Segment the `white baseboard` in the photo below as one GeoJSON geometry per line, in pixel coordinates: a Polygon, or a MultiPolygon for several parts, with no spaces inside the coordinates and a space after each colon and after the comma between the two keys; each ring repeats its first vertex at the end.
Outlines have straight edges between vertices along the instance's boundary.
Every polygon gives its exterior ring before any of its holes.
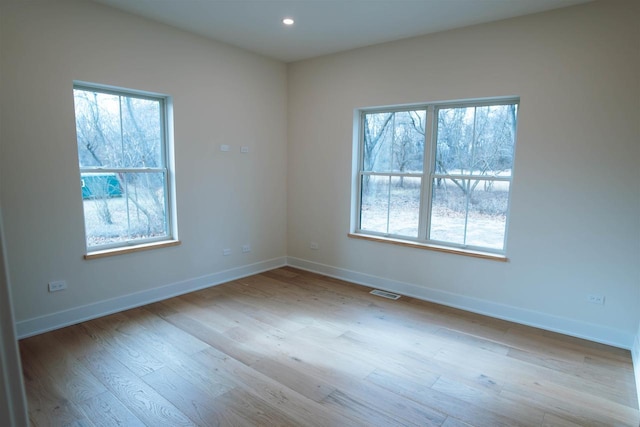
{"type": "Polygon", "coordinates": [[[638,404],[640,409],[640,327],[638,333],[635,337],[633,346],[631,350],[632,357],[635,376],[636,386],[636,390],[638,398],[638,404]]]}
{"type": "MultiPolygon", "coordinates": [[[[631,349],[634,341],[634,335],[608,327],[561,317],[535,311],[497,303],[490,301],[429,288],[424,286],[402,282],[318,263],[293,257],[287,257],[287,264],[293,267],[317,273],[362,285],[376,288],[484,315],[584,339],[625,349],[631,349]]],[[[636,374],[640,368],[638,359],[636,374]]]]}
{"type": "Polygon", "coordinates": [[[634,336],[611,328],[493,302],[416,285],[322,264],[293,257],[281,257],[167,285],[42,316],[17,322],[16,327],[18,338],[24,338],[103,316],[184,294],[287,265],[366,286],[373,287],[472,312],[585,339],[630,350],[633,348],[634,365],[636,369],[636,377],[640,385],[640,343],[634,341],[634,336]]]}
{"type": "Polygon", "coordinates": [[[176,296],[202,289],[262,272],[281,267],[286,265],[286,257],[277,258],[231,269],[208,275],[194,278],[143,291],[66,310],[35,318],[24,320],[16,323],[17,334],[20,339],[35,335],[85,321],[170,298],[176,296]]]}

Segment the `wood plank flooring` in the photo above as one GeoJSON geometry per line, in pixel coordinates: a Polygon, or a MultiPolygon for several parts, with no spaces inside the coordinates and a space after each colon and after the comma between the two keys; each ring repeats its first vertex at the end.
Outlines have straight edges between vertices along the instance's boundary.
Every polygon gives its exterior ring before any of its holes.
{"type": "Polygon", "coordinates": [[[432,426],[455,427],[482,426],[639,426],[640,422],[630,352],[404,297],[393,301],[370,295],[367,288],[291,268],[282,268],[204,290],[22,340],[20,347],[32,426],[432,426]]]}

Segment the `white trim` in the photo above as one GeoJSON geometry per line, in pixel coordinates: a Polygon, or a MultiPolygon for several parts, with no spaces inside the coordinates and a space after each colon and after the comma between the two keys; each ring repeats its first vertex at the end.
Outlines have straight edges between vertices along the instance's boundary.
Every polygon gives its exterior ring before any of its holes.
{"type": "MultiPolygon", "coordinates": [[[[119,100],[119,109],[118,114],[120,122],[120,139],[124,138],[122,119],[122,99],[128,99],[132,98],[143,99],[157,103],[159,107],[160,153],[161,167],[104,167],[96,166],[86,167],[80,166],[79,171],[83,190],[85,189],[85,180],[82,175],[114,175],[119,173],[126,174],[162,174],[163,179],[164,221],[164,236],[136,239],[134,244],[139,243],[143,244],[151,242],[167,240],[178,240],[175,210],[175,185],[172,181],[174,177],[173,169],[175,165],[173,161],[173,136],[167,133],[173,129],[172,98],[167,95],[78,81],[74,81],[73,87],[74,101],[74,112],[75,120],[78,120],[78,105],[75,91],[99,93],[117,96],[119,100]]],[[[89,231],[85,225],[85,236],[87,240],[86,245],[87,252],[105,250],[115,248],[125,248],[133,243],[129,241],[120,241],[111,243],[89,246],[89,231]]],[[[121,196],[126,197],[127,193],[127,180],[125,180],[121,196]]],[[[83,202],[85,198],[84,190],[82,194],[83,202]]],[[[127,209],[127,219],[130,214],[127,209]]],[[[83,216],[87,213],[83,209],[83,216]]]]}
{"type": "Polygon", "coordinates": [[[611,328],[493,302],[425,287],[420,285],[402,282],[293,257],[281,257],[264,261],[174,283],[163,286],[38,317],[21,321],[15,324],[18,338],[24,338],[129,309],[159,301],[288,265],[297,268],[348,281],[360,285],[384,290],[484,315],[609,345],[631,350],[638,394],[638,402],[640,407],[640,329],[635,337],[630,334],[611,328]]]}
{"type": "Polygon", "coordinates": [[[20,339],[57,329],[85,321],[181,295],[266,271],[285,266],[286,262],[286,256],[235,268],[158,287],[135,293],[93,303],[46,315],[21,321],[16,323],[17,334],[20,339]]]}
{"type": "MultiPolygon", "coordinates": [[[[325,275],[369,287],[376,288],[480,314],[517,323],[584,339],[625,349],[631,349],[633,341],[632,334],[608,327],[507,305],[430,288],[420,285],[402,282],[292,257],[287,257],[287,264],[293,267],[325,275]]],[[[640,369],[640,364],[637,362],[636,375],[640,369]]],[[[635,356],[640,360],[640,355],[635,356]]]]}
{"type": "Polygon", "coordinates": [[[619,330],[599,325],[497,303],[491,301],[452,293],[423,286],[380,277],[292,257],[281,257],[178,282],[136,293],[122,296],[22,321],[16,323],[17,335],[20,339],[125,310],[159,301],[288,265],[297,268],[348,281],[356,284],[388,291],[488,316],[630,350],[633,348],[632,353],[639,390],[640,388],[640,338],[632,335],[619,330]]]}
{"type": "Polygon", "coordinates": [[[352,209],[350,229],[351,233],[411,240],[425,244],[436,244],[459,249],[469,249],[505,255],[510,212],[510,205],[517,132],[517,115],[519,111],[520,97],[507,97],[438,102],[382,107],[363,108],[356,110],[357,114],[354,114],[354,133],[357,124],[358,134],[354,134],[352,154],[356,154],[355,144],[358,146],[358,160],[352,160],[353,173],[358,179],[352,185],[352,209]],[[513,122],[513,155],[510,175],[492,175],[437,173],[436,156],[438,144],[438,129],[437,120],[440,111],[444,109],[474,108],[473,123],[473,141],[476,137],[477,109],[492,106],[513,107],[515,124],[513,122]],[[503,182],[508,184],[507,208],[502,247],[498,249],[467,244],[468,230],[469,196],[466,200],[463,240],[462,244],[437,240],[431,236],[434,189],[433,183],[435,179],[475,181],[474,187],[479,182],[503,182]],[[425,111],[422,172],[407,173],[389,170],[383,171],[365,170],[365,123],[367,115],[390,114],[390,118],[385,119],[387,123],[381,132],[385,130],[390,119],[392,129],[396,128],[396,114],[410,112],[425,111]],[[388,177],[388,187],[394,177],[420,178],[420,204],[417,235],[412,237],[392,233],[389,229],[391,217],[391,191],[387,192],[386,228],[382,231],[364,230],[362,222],[363,194],[362,182],[364,177],[388,177]]]}
{"type": "Polygon", "coordinates": [[[633,346],[631,350],[631,354],[633,363],[635,377],[636,387],[636,392],[638,399],[638,404],[640,409],[640,326],[637,334],[635,337],[633,346]]]}
{"type": "Polygon", "coordinates": [[[17,427],[28,426],[27,402],[22,375],[21,361],[16,339],[16,331],[14,319],[11,292],[3,231],[2,213],[0,208],[0,397],[4,401],[0,401],[0,424],[17,427]]]}

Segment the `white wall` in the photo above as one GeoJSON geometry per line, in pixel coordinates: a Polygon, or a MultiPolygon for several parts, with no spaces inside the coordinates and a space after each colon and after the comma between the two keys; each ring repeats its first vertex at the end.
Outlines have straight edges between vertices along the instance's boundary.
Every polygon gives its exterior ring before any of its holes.
{"type": "Polygon", "coordinates": [[[640,232],[640,120],[640,56],[639,3],[608,1],[588,4],[545,13],[364,48],[292,64],[289,69],[288,194],[288,253],[291,264],[400,291],[477,311],[630,348],[639,322],[640,232]],[[349,226],[353,110],[358,107],[511,95],[521,97],[518,136],[507,250],[508,264],[348,238],[349,226]],[[606,295],[605,306],[592,305],[585,300],[590,293],[606,295]],[[321,249],[313,251],[308,248],[311,240],[318,242],[321,249]]]}
{"type": "Polygon", "coordinates": [[[18,331],[24,335],[93,315],[281,264],[286,254],[290,263],[427,298],[630,348],[639,322],[640,192],[638,101],[640,95],[638,3],[607,1],[366,48],[294,64],[290,66],[85,1],[5,0],[0,6],[0,76],[1,98],[0,197],[4,212],[7,253],[18,331]],[[522,98],[506,264],[349,239],[352,126],[353,109],[366,106],[508,95],[522,98]],[[72,88],[73,79],[169,94],[174,97],[178,218],[181,246],[91,261],[83,260],[84,238],[74,126],[72,88]],[[46,283],[52,280],[68,280],[67,291],[47,294],[46,283]],[[605,307],[586,303],[588,293],[606,294],[605,307]],[[239,247],[251,242],[253,252],[241,256],[239,247]],[[250,155],[240,155],[239,145],[251,145],[250,155]],[[222,247],[234,248],[233,256],[221,257],[222,247]],[[231,153],[220,153],[219,144],[231,144],[231,153]],[[319,251],[308,250],[310,239],[320,243],[319,251]]]}
{"type": "Polygon", "coordinates": [[[286,252],[286,70],[285,64],[86,1],[63,0],[7,1],[2,2],[0,29],[3,42],[0,58],[2,94],[0,116],[3,144],[0,154],[1,200],[4,211],[8,263],[19,335],[26,335],[79,318],[86,317],[210,283],[283,263],[286,252]],[[83,260],[85,248],[72,93],[73,80],[79,80],[167,94],[173,96],[174,110],[178,229],[181,246],[87,261],[83,260]],[[67,280],[68,290],[52,294],[47,292],[47,283],[52,280],[67,280]],[[253,252],[241,255],[240,247],[249,242],[253,252]],[[232,152],[221,153],[219,144],[231,144],[232,152]],[[233,248],[232,256],[222,257],[222,247],[233,248]],[[250,154],[240,154],[240,145],[250,145],[250,154]]]}

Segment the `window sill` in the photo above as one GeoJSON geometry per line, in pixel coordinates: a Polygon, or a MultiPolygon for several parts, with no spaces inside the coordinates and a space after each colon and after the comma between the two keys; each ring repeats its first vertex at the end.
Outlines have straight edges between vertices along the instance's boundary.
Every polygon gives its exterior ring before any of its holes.
{"type": "Polygon", "coordinates": [[[177,246],[182,243],[178,240],[168,240],[170,241],[165,241],[141,244],[131,246],[114,248],[90,252],[84,255],[84,259],[87,260],[120,255],[130,253],[143,251],[162,248],[166,247],[177,246]]]}
{"type": "Polygon", "coordinates": [[[367,235],[363,234],[349,233],[348,237],[352,238],[372,241],[386,243],[401,246],[435,251],[460,255],[503,262],[508,262],[507,256],[486,252],[453,248],[431,244],[414,242],[405,240],[390,238],[367,235]]]}

